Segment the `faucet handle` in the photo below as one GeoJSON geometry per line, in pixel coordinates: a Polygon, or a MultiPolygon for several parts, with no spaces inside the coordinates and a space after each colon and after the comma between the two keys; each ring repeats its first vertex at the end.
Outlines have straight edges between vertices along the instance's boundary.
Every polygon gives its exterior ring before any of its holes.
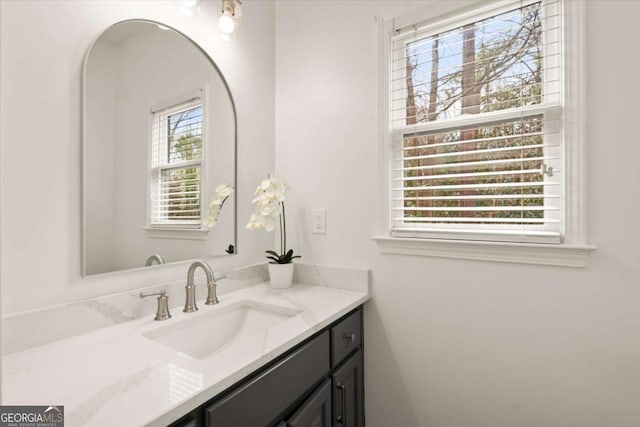
{"type": "Polygon", "coordinates": [[[139,295],[140,298],[143,298],[151,296],[159,296],[161,297],[166,295],[166,291],[165,290],[161,290],[158,292],[142,293],[142,291],[139,295]]]}
{"type": "Polygon", "coordinates": [[[151,296],[158,296],[157,301],[158,301],[157,312],[154,320],[166,320],[172,317],[168,308],[168,297],[165,290],[160,290],[159,292],[147,293],[139,293],[140,298],[143,298],[151,296]]]}

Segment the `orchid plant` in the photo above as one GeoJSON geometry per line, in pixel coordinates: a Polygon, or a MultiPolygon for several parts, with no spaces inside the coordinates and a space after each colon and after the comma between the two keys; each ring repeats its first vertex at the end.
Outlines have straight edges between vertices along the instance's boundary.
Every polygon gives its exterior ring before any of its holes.
{"type": "Polygon", "coordinates": [[[213,228],[216,224],[219,218],[220,212],[224,204],[234,190],[232,186],[226,183],[216,186],[215,193],[210,203],[209,210],[209,214],[207,219],[204,224],[208,229],[213,228]]]}
{"type": "Polygon", "coordinates": [[[267,179],[262,181],[255,191],[255,196],[252,202],[255,209],[248,222],[246,228],[251,230],[264,229],[269,232],[273,231],[276,226],[276,216],[279,216],[280,234],[280,253],[270,250],[265,251],[271,264],[289,264],[296,258],[300,258],[300,256],[294,256],[293,249],[286,250],[286,221],[284,200],[287,188],[283,182],[278,178],[270,175],[267,179]]]}

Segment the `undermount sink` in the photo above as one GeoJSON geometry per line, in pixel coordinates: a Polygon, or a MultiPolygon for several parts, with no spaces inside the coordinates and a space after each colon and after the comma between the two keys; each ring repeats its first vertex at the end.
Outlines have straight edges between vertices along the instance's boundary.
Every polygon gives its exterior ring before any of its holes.
{"type": "Polygon", "coordinates": [[[299,310],[251,301],[241,301],[225,307],[217,307],[209,313],[204,314],[200,312],[190,319],[160,327],[142,334],[147,338],[195,358],[201,358],[224,349],[244,338],[255,338],[265,333],[271,328],[301,313],[299,310]]]}

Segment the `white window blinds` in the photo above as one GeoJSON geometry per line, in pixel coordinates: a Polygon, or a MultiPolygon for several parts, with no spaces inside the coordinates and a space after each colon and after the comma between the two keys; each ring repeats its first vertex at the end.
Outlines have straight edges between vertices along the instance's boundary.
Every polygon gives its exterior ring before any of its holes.
{"type": "Polygon", "coordinates": [[[563,190],[562,63],[560,5],[557,0],[530,2],[520,2],[445,26],[415,26],[408,30],[397,29],[392,36],[390,66],[391,205],[391,234],[398,236],[434,237],[536,242],[559,242],[562,234],[563,190]]]}
{"type": "Polygon", "coordinates": [[[152,112],[152,129],[151,138],[149,226],[167,226],[187,228],[196,228],[201,226],[201,173],[203,157],[203,106],[201,98],[195,98],[171,107],[152,112]]]}

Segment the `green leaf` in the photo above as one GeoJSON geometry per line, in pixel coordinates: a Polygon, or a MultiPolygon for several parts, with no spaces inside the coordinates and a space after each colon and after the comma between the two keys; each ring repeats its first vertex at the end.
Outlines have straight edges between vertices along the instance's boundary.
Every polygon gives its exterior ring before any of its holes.
{"type": "Polygon", "coordinates": [[[276,251],[270,250],[264,252],[270,256],[266,256],[267,260],[271,260],[270,263],[284,264],[288,264],[292,262],[296,258],[300,258],[302,257],[297,255],[293,256],[294,252],[292,248],[283,254],[278,254],[276,251]]]}

